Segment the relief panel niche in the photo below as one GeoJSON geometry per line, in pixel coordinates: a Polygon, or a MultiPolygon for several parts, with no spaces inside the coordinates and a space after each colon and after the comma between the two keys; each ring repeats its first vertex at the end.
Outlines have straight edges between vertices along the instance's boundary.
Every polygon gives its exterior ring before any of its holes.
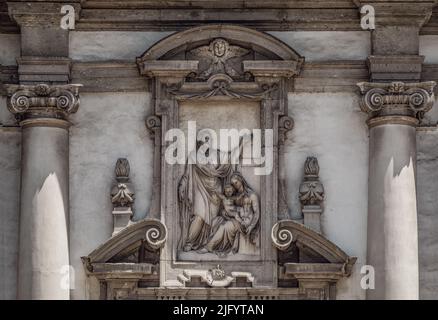
{"type": "MultiPolygon", "coordinates": [[[[177,258],[181,260],[198,261],[247,260],[260,260],[260,177],[254,174],[255,163],[246,164],[240,161],[235,165],[187,164],[180,167],[180,178],[178,187],[183,191],[190,187],[192,193],[179,197],[179,220],[180,228],[178,252],[177,258]],[[185,207],[185,202],[191,202],[192,206],[185,207]]],[[[260,103],[249,101],[208,101],[184,101],[179,104],[179,126],[188,138],[188,121],[196,121],[196,131],[201,134],[207,129],[212,130],[218,139],[214,150],[218,153],[218,157],[229,158],[233,151],[239,148],[238,141],[230,139],[230,146],[229,151],[221,149],[221,130],[228,130],[235,129],[243,133],[247,132],[249,139],[251,130],[260,128],[260,103]]]]}

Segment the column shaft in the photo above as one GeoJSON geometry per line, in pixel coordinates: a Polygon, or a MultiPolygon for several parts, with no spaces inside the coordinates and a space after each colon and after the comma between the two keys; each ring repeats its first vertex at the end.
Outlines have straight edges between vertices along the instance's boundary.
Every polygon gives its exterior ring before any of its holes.
{"type": "Polygon", "coordinates": [[[370,128],[369,200],[368,223],[368,244],[367,263],[375,268],[375,289],[366,291],[369,299],[418,299],[419,286],[418,271],[418,253],[417,216],[415,178],[416,152],[416,130],[414,126],[399,124],[386,124],[370,128]]]}
{"type": "Polygon", "coordinates": [[[373,266],[375,278],[374,282],[375,288],[369,288],[367,292],[367,299],[419,299],[418,243],[416,189],[416,127],[426,112],[433,107],[435,82],[409,83],[400,82],[384,83],[373,83],[359,83],[358,85],[363,95],[360,104],[362,110],[370,115],[368,122],[370,139],[369,144],[369,175],[367,245],[367,264],[373,266]]]}
{"type": "Polygon", "coordinates": [[[68,151],[68,132],[65,121],[53,119],[49,121],[61,122],[65,127],[58,127],[24,124],[22,132],[22,170],[21,193],[20,230],[19,260],[18,299],[69,299],[68,273],[69,267],[68,224],[68,176],[69,172],[68,151]]]}

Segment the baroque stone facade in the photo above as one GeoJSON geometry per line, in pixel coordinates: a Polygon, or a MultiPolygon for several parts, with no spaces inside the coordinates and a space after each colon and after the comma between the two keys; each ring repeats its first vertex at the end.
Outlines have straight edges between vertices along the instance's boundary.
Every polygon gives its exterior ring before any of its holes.
{"type": "Polygon", "coordinates": [[[305,1],[183,1],[168,3],[147,0],[135,2],[107,1],[103,7],[94,1],[2,1],[0,7],[0,172],[6,182],[0,182],[0,209],[5,241],[1,243],[0,299],[285,299],[407,299],[430,298],[438,296],[437,256],[428,244],[437,244],[438,206],[431,194],[438,192],[438,184],[431,177],[438,167],[435,155],[438,115],[433,107],[435,100],[438,38],[434,1],[305,1]],[[363,266],[373,269],[374,288],[363,287],[363,266]],[[230,134],[231,148],[222,144],[222,130],[230,134]],[[376,16],[371,19],[360,8],[370,4],[376,16]],[[234,141],[231,132],[239,133],[234,141]]]}

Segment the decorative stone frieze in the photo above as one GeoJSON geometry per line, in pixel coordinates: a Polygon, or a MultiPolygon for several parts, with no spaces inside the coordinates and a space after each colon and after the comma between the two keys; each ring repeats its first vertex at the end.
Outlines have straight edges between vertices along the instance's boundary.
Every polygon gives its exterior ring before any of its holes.
{"type": "Polygon", "coordinates": [[[54,119],[67,120],[69,114],[75,113],[78,109],[79,105],[79,89],[82,85],[78,84],[62,85],[56,85],[39,84],[35,85],[4,85],[8,96],[8,110],[15,115],[17,119],[23,122],[38,119],[54,119]]]}
{"type": "Polygon", "coordinates": [[[299,189],[299,198],[301,203],[304,220],[304,224],[317,232],[321,233],[321,226],[320,217],[323,211],[322,206],[325,197],[323,184],[319,180],[319,167],[317,157],[308,157],[305,162],[304,169],[304,177],[299,189]]]}
{"type": "Polygon", "coordinates": [[[131,218],[133,214],[132,209],[134,202],[134,194],[132,186],[129,179],[130,169],[129,163],[127,159],[123,158],[119,158],[116,163],[115,169],[116,181],[112,189],[111,194],[111,201],[114,207],[113,212],[114,226],[113,235],[119,232],[124,228],[129,225],[131,218]]]}
{"type": "Polygon", "coordinates": [[[399,82],[383,83],[374,83],[364,82],[358,83],[362,96],[360,103],[361,110],[369,114],[371,118],[367,121],[369,126],[373,126],[378,124],[391,122],[392,123],[399,123],[415,125],[423,118],[424,114],[432,108],[434,100],[434,94],[433,90],[436,84],[433,80],[428,82],[412,83],[399,82]]]}

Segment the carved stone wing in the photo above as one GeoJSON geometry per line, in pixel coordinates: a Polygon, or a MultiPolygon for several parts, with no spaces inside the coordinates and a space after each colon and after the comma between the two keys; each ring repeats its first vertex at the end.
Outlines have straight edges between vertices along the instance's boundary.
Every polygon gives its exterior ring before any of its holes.
{"type": "Polygon", "coordinates": [[[210,51],[209,46],[203,46],[191,50],[190,49],[189,54],[192,55],[198,59],[206,59],[209,61],[213,60],[214,56],[214,54],[210,51]]]}
{"type": "Polygon", "coordinates": [[[226,55],[226,60],[236,57],[240,57],[245,55],[249,53],[249,50],[238,46],[234,46],[230,45],[226,55]]]}

